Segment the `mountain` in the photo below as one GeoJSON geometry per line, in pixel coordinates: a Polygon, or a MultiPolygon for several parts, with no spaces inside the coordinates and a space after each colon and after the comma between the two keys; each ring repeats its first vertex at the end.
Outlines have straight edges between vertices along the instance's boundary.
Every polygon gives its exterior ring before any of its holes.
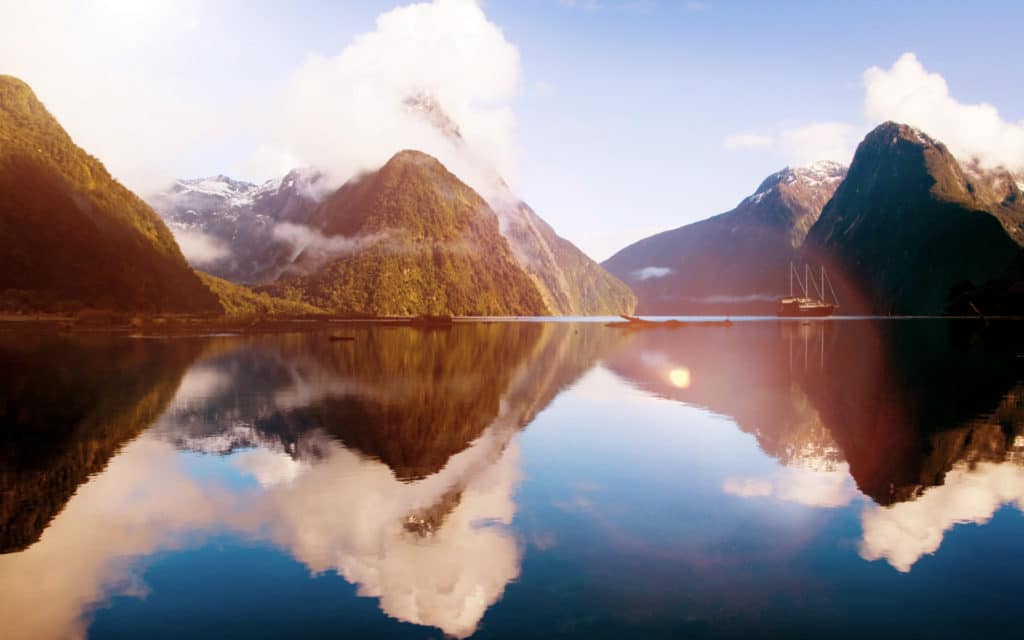
{"type": "Polygon", "coordinates": [[[162,216],[181,243],[186,256],[193,265],[213,275],[237,283],[258,284],[273,281],[289,266],[294,256],[294,246],[280,234],[279,223],[303,223],[316,206],[325,188],[321,181],[323,175],[311,170],[297,169],[280,178],[258,185],[221,175],[198,179],[178,180],[166,190],[151,195],[146,200],[162,216]]]}
{"type": "Polygon", "coordinates": [[[308,275],[285,276],[261,289],[275,296],[306,302],[331,311],[388,315],[439,314],[466,315],[536,315],[550,312],[534,282],[517,262],[507,240],[500,234],[498,217],[485,201],[429,154],[408,150],[397,153],[380,169],[350,180],[316,208],[307,220],[307,234],[313,237],[308,247],[297,258],[297,263],[308,275]]]}
{"type": "Polygon", "coordinates": [[[19,309],[71,310],[83,307],[139,311],[186,312],[220,311],[218,301],[191,270],[166,225],[145,203],[111,177],[100,161],[79,148],[23,81],[0,74],[0,287],[5,306],[19,309]]]}
{"type": "Polygon", "coordinates": [[[785,293],[790,261],[795,260],[806,235],[846,173],[844,166],[822,161],[806,168],[786,168],[766,178],[755,192],[731,211],[646,238],[624,248],[602,264],[606,269],[630,285],[639,297],[638,311],[645,314],[773,313],[778,295],[785,293]]]}
{"type": "MultiPolygon", "coordinates": [[[[304,225],[329,191],[320,174],[310,169],[294,170],[284,177],[258,185],[220,175],[206,178],[179,180],[164,191],[149,196],[148,201],[174,231],[190,263],[208,273],[235,283],[267,285],[282,277],[287,280],[310,273],[317,265],[309,257],[318,250],[317,239],[295,225],[304,225]]],[[[561,315],[596,315],[632,313],[637,300],[630,289],[557,233],[508,187],[495,170],[484,169],[491,187],[486,198],[516,261],[531,279],[549,313],[561,315]]],[[[459,153],[468,157],[460,128],[430,95],[421,92],[402,101],[407,113],[426,122],[452,143],[459,153]]]]}
{"type": "MultiPolygon", "coordinates": [[[[628,286],[601,267],[569,241],[561,237],[528,205],[517,196],[494,169],[483,166],[481,173],[489,176],[486,198],[499,219],[501,232],[508,241],[517,260],[534,281],[551,313],[558,315],[608,315],[633,312],[637,299],[628,286]]],[[[451,142],[458,152],[469,155],[459,127],[432,96],[422,93],[408,97],[403,104],[408,112],[425,120],[451,142]]],[[[477,166],[486,163],[474,162],[477,166]]]]}
{"type": "Polygon", "coordinates": [[[824,257],[858,292],[860,310],[879,313],[936,314],[943,312],[953,286],[964,281],[980,284],[1003,274],[1024,241],[1024,199],[1015,180],[1006,172],[962,167],[944,145],[915,128],[887,121],[868,134],[858,147],[847,176],[806,237],[807,255],[824,257]]]}

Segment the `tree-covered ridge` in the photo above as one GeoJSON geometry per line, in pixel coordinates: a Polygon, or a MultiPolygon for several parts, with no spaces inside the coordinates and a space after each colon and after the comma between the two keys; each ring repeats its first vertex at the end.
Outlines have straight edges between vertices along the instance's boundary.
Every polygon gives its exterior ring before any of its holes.
{"type": "Polygon", "coordinates": [[[405,150],[395,155],[379,170],[349,181],[317,208],[310,217],[309,225],[329,238],[345,237],[352,247],[328,257],[327,262],[309,275],[285,278],[263,289],[272,294],[306,302],[331,311],[394,315],[435,314],[470,315],[536,315],[550,312],[533,281],[516,261],[506,239],[500,233],[497,216],[477,193],[453,175],[437,160],[421,152],[405,150]]]}
{"type": "Polygon", "coordinates": [[[324,313],[321,309],[299,301],[276,298],[264,293],[255,291],[243,285],[239,285],[197,270],[198,275],[205,286],[216,295],[225,314],[229,316],[264,315],[294,315],[317,314],[324,313]]]}
{"type": "Polygon", "coordinates": [[[111,177],[101,162],[78,147],[23,81],[0,74],[0,289],[5,296],[27,300],[34,306],[51,309],[98,308],[146,311],[219,311],[217,300],[187,265],[167,225],[140,199],[111,177]]]}

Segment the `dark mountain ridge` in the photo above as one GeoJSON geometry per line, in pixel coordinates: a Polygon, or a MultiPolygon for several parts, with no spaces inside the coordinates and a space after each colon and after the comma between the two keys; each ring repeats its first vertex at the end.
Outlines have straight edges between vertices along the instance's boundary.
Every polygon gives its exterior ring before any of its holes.
{"type": "Polygon", "coordinates": [[[862,312],[905,314],[942,314],[953,286],[962,281],[982,283],[1002,274],[1020,249],[1024,219],[1024,205],[1015,181],[1001,179],[999,172],[966,172],[943,144],[907,125],[885,122],[868,134],[858,147],[847,176],[806,237],[805,253],[829,261],[858,292],[862,312]]]}

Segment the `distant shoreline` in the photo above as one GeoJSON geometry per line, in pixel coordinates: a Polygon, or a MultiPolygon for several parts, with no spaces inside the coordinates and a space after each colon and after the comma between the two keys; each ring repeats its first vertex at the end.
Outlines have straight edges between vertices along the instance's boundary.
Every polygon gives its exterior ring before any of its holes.
{"type": "MultiPolygon", "coordinates": [[[[37,313],[32,314],[0,313],[0,330],[19,328],[44,328],[75,334],[115,334],[149,336],[174,335],[203,335],[213,333],[255,334],[324,331],[346,327],[372,326],[383,327],[408,327],[429,330],[445,329],[445,323],[423,319],[416,316],[332,316],[328,315],[268,316],[219,316],[176,314],[133,314],[118,312],[91,312],[77,315],[37,313]]],[[[640,316],[653,321],[677,320],[674,326],[704,326],[726,318],[734,322],[772,322],[789,324],[819,322],[929,320],[984,322],[999,321],[1024,321],[1022,316],[994,316],[982,318],[975,316],[836,316],[824,318],[783,318],[772,316],[640,316]]],[[[508,322],[559,323],[571,322],[588,323],[607,323],[611,320],[621,320],[616,316],[457,316],[449,318],[449,325],[508,322]]]]}

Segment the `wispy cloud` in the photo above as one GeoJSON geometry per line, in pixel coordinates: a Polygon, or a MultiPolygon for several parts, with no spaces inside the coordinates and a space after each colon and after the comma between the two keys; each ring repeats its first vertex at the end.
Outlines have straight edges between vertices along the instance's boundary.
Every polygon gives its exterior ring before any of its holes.
{"type": "Polygon", "coordinates": [[[752,133],[738,133],[727,136],[724,141],[723,145],[727,150],[761,149],[769,148],[775,145],[777,139],[772,135],[768,135],[752,133]]]}

